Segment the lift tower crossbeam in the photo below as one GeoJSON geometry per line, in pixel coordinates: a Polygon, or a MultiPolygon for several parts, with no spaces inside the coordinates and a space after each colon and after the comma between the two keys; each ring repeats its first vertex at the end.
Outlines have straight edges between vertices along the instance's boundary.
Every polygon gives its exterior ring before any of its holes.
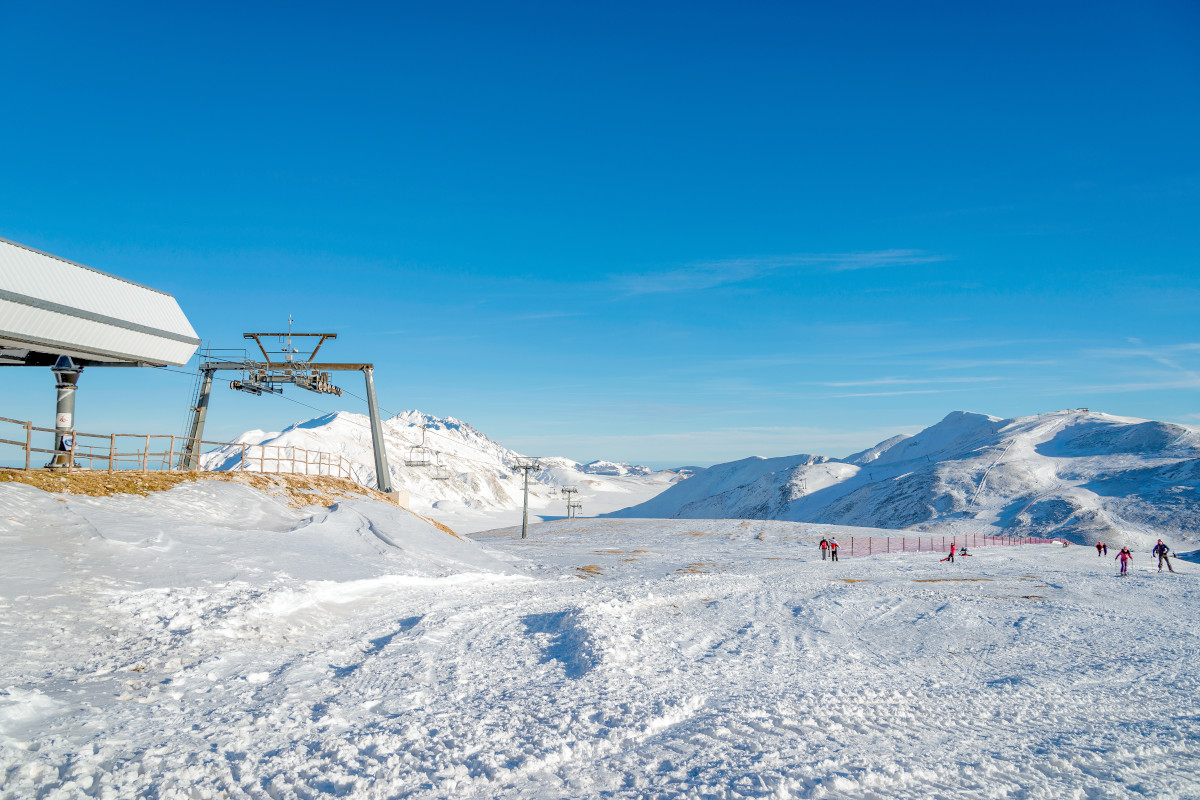
{"type": "Polygon", "coordinates": [[[202,383],[196,406],[192,408],[188,440],[181,457],[184,469],[197,470],[200,465],[200,447],[215,373],[219,371],[238,371],[249,377],[245,382],[233,381],[231,387],[259,394],[263,391],[272,391],[280,384],[290,384],[315,392],[341,395],[341,389],[329,383],[327,373],[334,371],[357,371],[363,373],[370,421],[377,487],[382,492],[393,495],[382,427],[373,378],[373,363],[311,362],[311,358],[327,339],[336,338],[336,334],[262,333],[244,334],[257,342],[267,361],[208,361],[201,364],[202,383]],[[286,361],[274,361],[260,339],[268,336],[287,337],[286,361]],[[298,351],[291,347],[292,337],[319,337],[317,344],[302,360],[293,360],[298,351]]]}

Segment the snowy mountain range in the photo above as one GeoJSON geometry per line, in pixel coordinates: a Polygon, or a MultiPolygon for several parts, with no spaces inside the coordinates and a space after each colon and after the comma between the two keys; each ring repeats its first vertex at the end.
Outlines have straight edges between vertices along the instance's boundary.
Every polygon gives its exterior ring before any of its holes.
{"type": "MultiPolygon", "coordinates": [[[[392,485],[401,495],[402,505],[465,533],[519,522],[523,504],[523,474],[513,466],[524,456],[494,441],[470,425],[453,417],[439,418],[412,409],[382,422],[392,485]],[[431,462],[428,466],[409,466],[421,447],[431,462]]],[[[643,466],[599,460],[584,464],[562,457],[541,457],[541,470],[530,474],[531,522],[565,516],[567,497],[561,490],[568,486],[579,490],[570,498],[583,504],[588,517],[643,502],[693,471],[656,471],[643,466]]],[[[341,411],[297,423],[281,432],[247,431],[235,440],[242,443],[306,449],[341,455],[351,462],[353,479],[366,486],[377,486],[369,420],[365,415],[341,411]]],[[[224,447],[203,455],[204,470],[240,469],[241,447],[224,447]]],[[[253,469],[254,453],[246,457],[253,469]]]]}
{"type": "Polygon", "coordinates": [[[804,454],[777,458],[754,457],[716,465],[638,505],[613,513],[617,517],[773,519],[929,531],[969,525],[995,533],[1064,537],[1077,542],[1154,540],[1161,535],[1182,543],[1200,542],[1200,429],[1176,424],[1123,417],[1077,409],[1011,419],[958,411],[914,436],[898,436],[843,459],[804,454]]]}

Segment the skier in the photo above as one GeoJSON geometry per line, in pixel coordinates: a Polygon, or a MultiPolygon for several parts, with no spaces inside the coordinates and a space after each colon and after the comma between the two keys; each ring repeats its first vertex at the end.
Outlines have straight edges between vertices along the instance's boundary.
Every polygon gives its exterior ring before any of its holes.
{"type": "Polygon", "coordinates": [[[1097,542],[1095,546],[1097,553],[1098,557],[1102,557],[1102,551],[1103,545],[1101,542],[1097,542]]]}
{"type": "Polygon", "coordinates": [[[957,545],[952,542],[948,556],[945,558],[941,559],[942,562],[949,561],[953,564],[955,560],[955,556],[957,545]]]}
{"type": "Polygon", "coordinates": [[[967,557],[971,555],[968,550],[967,546],[965,544],[961,549],[958,554],[959,557],[967,557]]]}
{"type": "Polygon", "coordinates": [[[838,561],[838,550],[839,546],[835,538],[831,538],[829,541],[829,549],[831,561],[838,561]]]}
{"type": "Polygon", "coordinates": [[[1107,556],[1108,547],[1107,549],[1107,544],[1103,544],[1103,555],[1107,556]]]}
{"type": "Polygon", "coordinates": [[[1151,553],[1158,556],[1158,571],[1161,573],[1164,560],[1170,572],[1174,572],[1168,557],[1169,549],[1160,538],[1151,553]]]}
{"type": "Polygon", "coordinates": [[[828,553],[829,547],[829,543],[826,538],[822,538],[819,545],[821,550],[822,560],[826,560],[828,553]]]}
{"type": "Polygon", "coordinates": [[[1128,547],[1122,547],[1115,558],[1120,560],[1121,564],[1120,573],[1122,577],[1127,576],[1127,569],[1128,563],[1131,559],[1132,555],[1128,547]]]}

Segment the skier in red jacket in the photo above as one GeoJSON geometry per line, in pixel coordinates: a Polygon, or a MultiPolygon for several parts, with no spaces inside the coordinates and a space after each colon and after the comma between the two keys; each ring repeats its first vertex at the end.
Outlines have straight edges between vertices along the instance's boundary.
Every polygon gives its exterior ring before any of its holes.
{"type": "Polygon", "coordinates": [[[821,550],[822,560],[826,560],[828,555],[829,545],[828,540],[823,537],[819,545],[821,550]]]}
{"type": "Polygon", "coordinates": [[[942,562],[949,561],[954,564],[955,560],[955,555],[957,547],[956,543],[952,542],[949,552],[948,557],[941,559],[942,562]]]}

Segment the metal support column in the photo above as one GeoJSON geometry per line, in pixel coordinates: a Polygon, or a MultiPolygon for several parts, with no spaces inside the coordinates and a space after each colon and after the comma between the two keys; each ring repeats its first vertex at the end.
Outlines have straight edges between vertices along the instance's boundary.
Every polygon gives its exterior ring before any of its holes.
{"type": "Polygon", "coordinates": [[[528,518],[529,481],[529,469],[524,469],[524,496],[523,515],[522,532],[521,539],[527,538],[528,518]]]}
{"type": "Polygon", "coordinates": [[[203,381],[196,405],[192,410],[192,419],[189,427],[188,440],[181,454],[181,462],[184,469],[191,471],[200,469],[201,441],[203,434],[215,370],[207,369],[203,371],[203,381]]]}
{"type": "Polygon", "coordinates": [[[392,488],[389,468],[387,460],[383,431],[380,419],[373,378],[373,368],[368,366],[363,368],[364,373],[372,437],[377,483],[379,491],[395,496],[392,488]]]}
{"type": "Polygon", "coordinates": [[[524,499],[523,508],[522,539],[527,538],[528,524],[529,477],[530,470],[535,471],[540,470],[540,462],[534,458],[521,458],[513,465],[513,469],[521,469],[524,473],[524,499]]]}
{"type": "Polygon", "coordinates": [[[54,444],[55,453],[46,467],[51,469],[68,468],[71,464],[71,448],[70,437],[74,427],[75,397],[79,376],[84,367],[77,366],[69,356],[60,356],[52,370],[56,380],[57,399],[54,444]]]}

